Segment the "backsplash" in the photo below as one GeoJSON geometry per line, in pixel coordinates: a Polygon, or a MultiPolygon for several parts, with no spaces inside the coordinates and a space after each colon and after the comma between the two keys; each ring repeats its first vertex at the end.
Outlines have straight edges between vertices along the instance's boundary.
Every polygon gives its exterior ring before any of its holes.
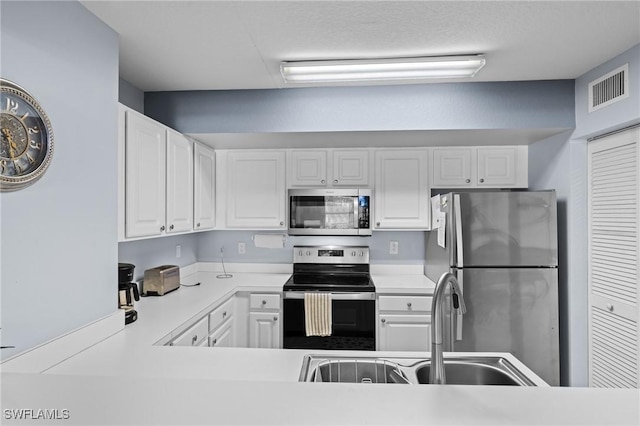
{"type": "Polygon", "coordinates": [[[141,280],[146,269],[165,264],[184,266],[199,262],[221,262],[221,248],[224,248],[224,261],[232,263],[292,263],[294,245],[364,245],[370,247],[370,264],[381,264],[423,265],[425,257],[424,232],[416,231],[374,231],[372,237],[322,236],[288,236],[284,232],[279,235],[285,235],[284,248],[256,248],[252,238],[256,234],[279,233],[275,232],[249,231],[213,231],[157,238],[118,243],[118,262],[135,264],[134,279],[141,280]],[[398,254],[389,254],[390,241],[398,241],[398,254]],[[238,254],[238,243],[245,243],[246,254],[238,254]],[[180,248],[180,258],[176,257],[178,244],[180,248]]]}
{"type": "Polygon", "coordinates": [[[244,263],[291,263],[293,256],[293,246],[302,245],[364,245],[370,247],[370,264],[424,264],[424,232],[410,232],[374,231],[372,237],[326,236],[285,236],[284,248],[279,249],[259,248],[255,247],[252,237],[256,234],[265,234],[269,232],[249,231],[216,231],[200,235],[197,251],[199,262],[220,262],[220,247],[224,247],[224,258],[225,262],[244,263]],[[396,255],[389,254],[390,241],[397,241],[399,249],[396,255]],[[245,243],[246,254],[238,254],[238,244],[241,242],[245,243]]]}
{"type": "Polygon", "coordinates": [[[198,261],[196,249],[198,238],[203,234],[185,234],[180,235],[127,242],[122,242],[118,244],[118,262],[125,263],[130,263],[135,265],[134,276],[135,281],[141,280],[144,276],[144,270],[158,266],[168,264],[182,266],[190,265],[198,261]],[[176,257],[176,246],[180,245],[180,258],[176,257]]]}

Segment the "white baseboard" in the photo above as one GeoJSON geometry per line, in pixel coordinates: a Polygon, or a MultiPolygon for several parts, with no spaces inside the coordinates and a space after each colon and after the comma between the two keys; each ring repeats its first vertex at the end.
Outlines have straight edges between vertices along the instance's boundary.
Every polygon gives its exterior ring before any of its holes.
{"type": "Polygon", "coordinates": [[[0,364],[1,372],[22,373],[41,373],[93,345],[124,329],[124,310],[119,309],[113,313],[89,324],[7,359],[0,364]]]}

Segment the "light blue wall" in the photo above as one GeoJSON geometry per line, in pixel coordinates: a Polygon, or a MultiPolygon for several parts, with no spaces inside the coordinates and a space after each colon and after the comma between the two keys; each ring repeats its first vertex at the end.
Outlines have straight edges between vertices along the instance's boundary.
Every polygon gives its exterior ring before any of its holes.
{"type": "Polygon", "coordinates": [[[575,85],[576,132],[574,138],[587,138],[629,125],[640,122],[640,44],[636,46],[581,76],[576,80],[575,85]],[[604,108],[588,113],[588,83],[616,69],[629,62],[629,97],[604,108]]]}
{"type": "Polygon", "coordinates": [[[1,76],[20,84],[39,101],[51,120],[55,139],[55,149],[52,162],[46,174],[35,184],[17,192],[0,194],[1,241],[2,345],[16,345],[15,350],[2,350],[2,358],[25,350],[112,313],[117,309],[117,186],[117,147],[118,35],[77,2],[1,2],[0,4],[1,76]]]}
{"type": "Polygon", "coordinates": [[[293,245],[364,245],[370,247],[370,264],[424,264],[424,257],[425,253],[423,232],[400,232],[374,231],[372,237],[357,237],[295,236],[287,237],[283,249],[256,248],[252,239],[253,235],[261,232],[245,231],[215,231],[201,234],[198,240],[197,255],[199,261],[220,262],[220,249],[224,246],[224,261],[242,263],[291,263],[293,258],[293,245]],[[397,255],[388,254],[390,241],[398,241],[399,251],[397,255]],[[246,246],[246,254],[238,254],[238,242],[244,242],[246,246]]]}
{"type": "Polygon", "coordinates": [[[144,92],[133,85],[120,77],[119,82],[119,102],[143,114],[144,114],[144,92]]]}
{"type": "Polygon", "coordinates": [[[169,264],[173,265],[184,266],[192,264],[199,260],[196,253],[198,237],[203,234],[186,234],[168,237],[158,238],[127,242],[118,243],[118,261],[124,263],[129,263],[135,265],[134,276],[134,280],[138,281],[143,278],[145,270],[158,266],[169,264]],[[180,258],[176,258],[176,246],[179,245],[181,254],[180,258]]]}
{"type": "Polygon", "coordinates": [[[575,125],[574,102],[574,87],[572,79],[554,81],[441,84],[358,87],[306,88],[279,90],[255,90],[156,92],[145,92],[145,114],[183,133],[223,133],[404,130],[556,128],[572,129],[575,125]]]}
{"type": "Polygon", "coordinates": [[[588,225],[587,208],[588,202],[587,143],[586,138],[624,127],[640,120],[640,44],[628,51],[595,68],[577,79],[575,83],[575,110],[577,127],[574,132],[559,135],[529,146],[529,182],[532,189],[555,188],[558,192],[559,208],[559,240],[561,260],[561,283],[560,294],[561,311],[562,383],[574,386],[588,386],[588,259],[587,246],[588,225]],[[588,83],[616,68],[629,61],[630,98],[591,113],[587,112],[588,83]]]}

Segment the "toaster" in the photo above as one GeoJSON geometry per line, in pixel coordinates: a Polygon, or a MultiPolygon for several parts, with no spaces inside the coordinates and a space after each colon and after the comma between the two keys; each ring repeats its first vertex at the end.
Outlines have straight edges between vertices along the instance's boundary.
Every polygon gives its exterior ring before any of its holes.
{"type": "Polygon", "coordinates": [[[157,296],[161,296],[179,288],[180,284],[180,271],[178,266],[172,265],[162,265],[145,271],[144,275],[142,295],[147,296],[153,295],[157,296]]]}

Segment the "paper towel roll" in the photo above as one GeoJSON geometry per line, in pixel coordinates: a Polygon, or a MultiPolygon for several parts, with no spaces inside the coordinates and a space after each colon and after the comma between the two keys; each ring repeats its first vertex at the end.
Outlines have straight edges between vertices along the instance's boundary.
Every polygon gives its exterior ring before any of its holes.
{"type": "Polygon", "coordinates": [[[253,238],[254,243],[255,247],[262,248],[283,248],[285,240],[285,235],[281,234],[256,234],[253,238]]]}

